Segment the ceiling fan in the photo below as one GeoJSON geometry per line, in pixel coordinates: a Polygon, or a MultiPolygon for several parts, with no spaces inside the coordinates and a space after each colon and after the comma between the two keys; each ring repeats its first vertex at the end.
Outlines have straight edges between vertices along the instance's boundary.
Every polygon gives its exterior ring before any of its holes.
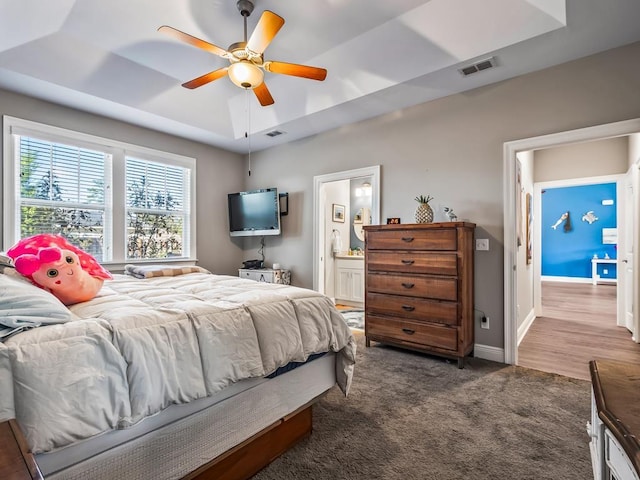
{"type": "Polygon", "coordinates": [[[210,72],[182,84],[184,88],[194,89],[214,81],[227,75],[234,84],[241,88],[252,89],[261,105],[266,106],[273,104],[274,100],[264,81],[264,71],[322,81],[326,78],[327,70],[322,68],[276,61],[264,61],[263,53],[269,45],[284,23],[284,19],[271,11],[265,9],[248,41],[247,38],[247,19],[254,9],[254,3],[250,0],[238,0],[237,7],[244,20],[244,41],[231,44],[227,50],[166,25],[159,27],[158,31],[194,46],[229,60],[230,65],[210,72]]]}

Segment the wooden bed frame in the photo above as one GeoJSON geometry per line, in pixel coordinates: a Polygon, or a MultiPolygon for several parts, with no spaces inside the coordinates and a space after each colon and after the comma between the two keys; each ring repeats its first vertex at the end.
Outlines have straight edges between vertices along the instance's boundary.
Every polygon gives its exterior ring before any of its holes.
{"type": "Polygon", "coordinates": [[[182,480],[245,480],[254,475],[301,440],[309,436],[312,431],[312,406],[308,405],[281,419],[265,429],[186,476],[182,480]]]}
{"type": "Polygon", "coordinates": [[[303,439],[311,435],[312,431],[312,406],[329,393],[329,389],[296,410],[209,462],[187,475],[181,480],[245,480],[250,478],[303,439]]]}
{"type": "MultiPolygon", "coordinates": [[[[312,405],[320,396],[294,412],[284,417],[233,448],[187,475],[181,480],[245,480],[250,478],[301,440],[309,436],[312,431],[312,405]]],[[[34,457],[30,452],[18,423],[14,419],[0,423],[0,477],[4,480],[43,480],[34,457]]]]}

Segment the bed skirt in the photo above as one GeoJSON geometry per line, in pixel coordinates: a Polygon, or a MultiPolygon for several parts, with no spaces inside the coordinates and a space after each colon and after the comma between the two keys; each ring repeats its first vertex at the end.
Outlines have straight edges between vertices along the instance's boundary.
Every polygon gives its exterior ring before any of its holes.
{"type": "Polygon", "coordinates": [[[131,438],[87,458],[77,458],[78,454],[73,451],[77,446],[66,447],[55,452],[39,455],[36,458],[44,476],[49,480],[175,480],[187,477],[202,466],[219,457],[258,433],[264,431],[326,392],[336,384],[335,354],[329,354],[277,377],[260,382],[204,409],[140,435],[135,432],[137,426],[130,429],[131,438]]]}

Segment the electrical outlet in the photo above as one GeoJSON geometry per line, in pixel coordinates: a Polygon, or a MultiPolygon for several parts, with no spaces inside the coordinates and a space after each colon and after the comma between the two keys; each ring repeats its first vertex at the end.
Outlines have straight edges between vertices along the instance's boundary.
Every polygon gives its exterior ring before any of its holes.
{"type": "Polygon", "coordinates": [[[481,328],[485,329],[489,329],[490,327],[490,322],[489,317],[485,316],[484,315],[481,319],[481,328]]]}
{"type": "Polygon", "coordinates": [[[489,250],[489,239],[476,239],[476,250],[480,250],[487,251],[489,250]]]}

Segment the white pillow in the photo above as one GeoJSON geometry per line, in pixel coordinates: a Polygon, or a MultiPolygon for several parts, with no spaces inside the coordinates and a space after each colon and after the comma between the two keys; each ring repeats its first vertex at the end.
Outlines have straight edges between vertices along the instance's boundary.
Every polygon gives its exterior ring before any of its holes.
{"type": "Polygon", "coordinates": [[[0,274],[0,341],[13,334],[28,328],[36,327],[47,324],[64,323],[72,320],[73,316],[69,309],[52,294],[32,284],[26,279],[13,274],[0,274]]]}

